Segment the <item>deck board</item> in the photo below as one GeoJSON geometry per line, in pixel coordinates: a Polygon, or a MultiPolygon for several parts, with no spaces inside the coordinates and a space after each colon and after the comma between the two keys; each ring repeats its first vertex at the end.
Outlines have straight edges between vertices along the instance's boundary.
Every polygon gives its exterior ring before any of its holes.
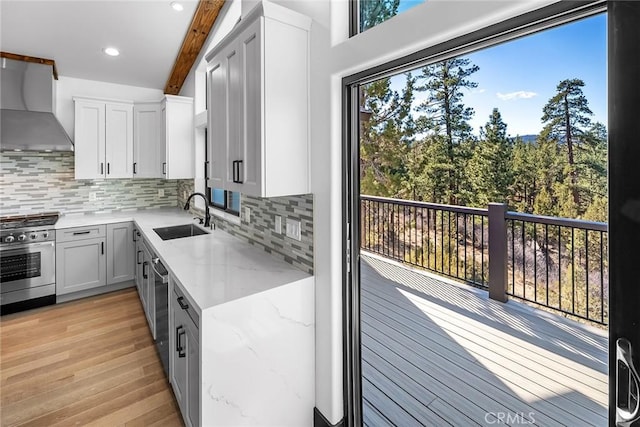
{"type": "Polygon", "coordinates": [[[361,265],[361,316],[363,372],[363,415],[367,426],[387,421],[388,426],[414,419],[413,425],[488,425],[499,412],[510,414],[512,426],[525,423],[543,426],[606,425],[608,413],[607,335],[606,331],[511,301],[505,304],[489,300],[485,292],[407,268],[379,257],[363,255],[361,265]],[[398,413],[399,408],[410,418],[398,413]]]}

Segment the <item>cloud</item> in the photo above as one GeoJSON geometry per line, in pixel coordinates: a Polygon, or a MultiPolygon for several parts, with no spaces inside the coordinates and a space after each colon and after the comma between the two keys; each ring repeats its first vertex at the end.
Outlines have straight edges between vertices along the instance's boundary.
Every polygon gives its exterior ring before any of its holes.
{"type": "Polygon", "coordinates": [[[527,99],[532,98],[538,95],[537,93],[528,91],[514,91],[516,92],[504,93],[504,94],[499,92],[496,94],[498,98],[504,101],[519,99],[527,99]]]}
{"type": "Polygon", "coordinates": [[[480,94],[486,92],[486,89],[482,88],[475,88],[471,90],[471,93],[475,93],[480,94]]]}

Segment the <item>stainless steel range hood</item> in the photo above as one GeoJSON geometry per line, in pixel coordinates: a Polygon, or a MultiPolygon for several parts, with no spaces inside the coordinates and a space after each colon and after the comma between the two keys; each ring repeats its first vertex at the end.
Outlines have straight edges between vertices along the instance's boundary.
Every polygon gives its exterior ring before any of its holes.
{"type": "Polygon", "coordinates": [[[73,143],[55,116],[55,87],[52,66],[15,60],[1,57],[0,62],[0,151],[73,151],[73,143]]]}

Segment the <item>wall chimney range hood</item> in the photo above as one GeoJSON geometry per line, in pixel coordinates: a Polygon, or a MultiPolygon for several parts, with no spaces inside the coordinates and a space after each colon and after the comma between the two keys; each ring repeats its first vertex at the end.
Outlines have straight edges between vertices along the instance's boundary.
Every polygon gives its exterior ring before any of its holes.
{"type": "Polygon", "coordinates": [[[0,151],[73,151],[73,143],[60,123],[55,116],[55,99],[54,68],[53,61],[2,53],[0,60],[0,151]]]}

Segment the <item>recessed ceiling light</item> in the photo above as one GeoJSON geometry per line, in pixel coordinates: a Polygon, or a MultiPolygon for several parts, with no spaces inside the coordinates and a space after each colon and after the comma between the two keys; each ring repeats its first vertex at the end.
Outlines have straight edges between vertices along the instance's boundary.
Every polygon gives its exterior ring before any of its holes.
{"type": "Polygon", "coordinates": [[[174,1],[175,2],[171,2],[171,6],[174,10],[178,11],[182,11],[184,8],[182,4],[178,2],[174,1]]]}
{"type": "Polygon", "coordinates": [[[120,53],[118,49],[113,47],[106,47],[108,48],[104,48],[103,51],[106,55],[113,56],[118,56],[120,53]]]}
{"type": "Polygon", "coordinates": [[[22,149],[19,149],[17,148],[13,150],[16,152],[22,152],[22,149]]]}

